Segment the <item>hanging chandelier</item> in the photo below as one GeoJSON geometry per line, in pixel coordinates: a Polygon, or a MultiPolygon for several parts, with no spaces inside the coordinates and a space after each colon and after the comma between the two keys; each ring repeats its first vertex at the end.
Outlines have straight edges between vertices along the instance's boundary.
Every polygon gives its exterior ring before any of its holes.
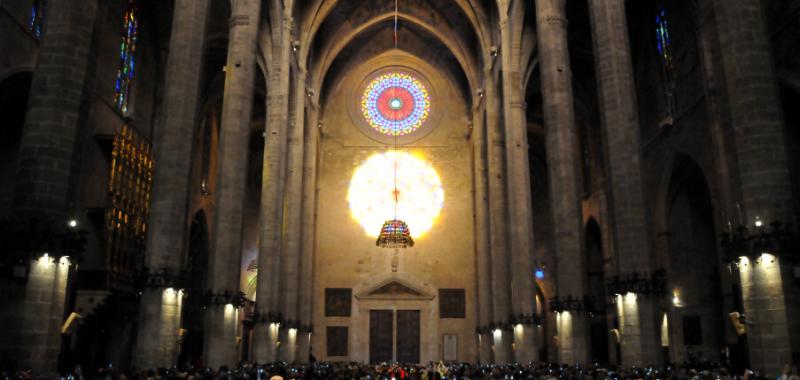
{"type": "Polygon", "coordinates": [[[379,236],[376,242],[376,245],[384,248],[400,248],[413,247],[414,243],[413,239],[411,236],[407,223],[399,219],[385,220],[379,236]]]}
{"type": "MultiPolygon", "coordinates": [[[[394,178],[394,188],[393,192],[394,200],[394,218],[384,222],[379,235],[376,241],[376,245],[383,248],[402,248],[413,247],[414,243],[410,233],[409,227],[405,221],[398,219],[397,214],[397,208],[399,200],[399,191],[397,187],[397,134],[394,134],[394,142],[393,146],[395,153],[393,156],[394,162],[393,170],[394,178]]],[[[398,16],[398,2],[395,0],[394,29],[394,47],[397,48],[398,40],[397,36],[398,16]]]]}

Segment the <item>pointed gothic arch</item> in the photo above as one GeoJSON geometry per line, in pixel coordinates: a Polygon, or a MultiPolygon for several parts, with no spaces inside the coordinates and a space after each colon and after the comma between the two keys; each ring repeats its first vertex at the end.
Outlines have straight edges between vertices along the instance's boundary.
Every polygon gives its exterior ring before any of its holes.
{"type": "Polygon", "coordinates": [[[675,361],[721,360],[719,348],[726,345],[726,330],[733,328],[723,319],[725,303],[731,304],[731,295],[723,291],[721,261],[717,248],[717,235],[715,231],[713,204],[707,180],[699,164],[688,155],[678,154],[672,163],[666,195],[664,213],[666,223],[667,253],[666,263],[669,276],[672,306],[664,311],[668,316],[669,344],[669,358],[675,361]]]}

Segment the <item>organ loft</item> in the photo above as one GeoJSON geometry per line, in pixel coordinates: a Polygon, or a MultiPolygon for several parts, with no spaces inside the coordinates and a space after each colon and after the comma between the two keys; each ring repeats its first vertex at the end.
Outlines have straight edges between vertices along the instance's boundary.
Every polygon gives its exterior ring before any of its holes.
{"type": "Polygon", "coordinates": [[[800,0],[0,0],[0,370],[13,378],[87,377],[150,373],[159,378],[205,370],[233,378],[365,378],[371,376],[470,378],[549,378],[619,373],[618,378],[662,378],[692,373],[791,379],[800,363],[800,41],[800,0]]]}

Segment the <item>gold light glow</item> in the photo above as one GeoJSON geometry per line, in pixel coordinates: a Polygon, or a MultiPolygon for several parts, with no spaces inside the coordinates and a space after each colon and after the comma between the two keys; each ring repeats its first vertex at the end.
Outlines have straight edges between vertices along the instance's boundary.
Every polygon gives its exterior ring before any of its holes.
{"type": "Polygon", "coordinates": [[[439,215],[444,201],[444,192],[441,185],[441,181],[436,171],[431,165],[421,158],[405,152],[376,153],[356,169],[351,180],[347,197],[353,218],[361,224],[368,236],[377,236],[384,221],[395,218],[394,185],[394,173],[396,161],[398,198],[396,218],[406,222],[414,238],[420,237],[432,227],[439,215]]]}
{"type": "Polygon", "coordinates": [[[502,330],[498,328],[497,328],[493,330],[493,335],[496,340],[498,340],[502,338],[502,330]]]}

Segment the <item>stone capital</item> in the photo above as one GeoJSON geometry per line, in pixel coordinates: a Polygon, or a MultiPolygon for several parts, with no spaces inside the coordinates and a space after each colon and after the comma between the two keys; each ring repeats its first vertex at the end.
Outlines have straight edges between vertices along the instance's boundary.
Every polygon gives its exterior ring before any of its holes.
{"type": "Polygon", "coordinates": [[[250,18],[248,15],[244,14],[236,14],[232,15],[229,21],[229,28],[234,29],[235,27],[244,26],[248,26],[250,23],[250,18]]]}
{"type": "Polygon", "coordinates": [[[549,16],[545,16],[546,23],[549,25],[556,26],[560,26],[565,29],[568,25],[568,22],[566,18],[560,15],[547,15],[549,16]]]}
{"type": "Polygon", "coordinates": [[[232,305],[236,307],[243,307],[246,301],[245,294],[240,291],[234,291],[227,289],[224,290],[216,290],[218,291],[206,290],[202,295],[202,303],[206,306],[215,306],[232,305]]]}
{"type": "Polygon", "coordinates": [[[185,274],[178,269],[172,267],[164,266],[163,267],[151,268],[145,268],[140,275],[141,277],[141,285],[145,287],[154,288],[183,288],[185,283],[185,274]]]}

